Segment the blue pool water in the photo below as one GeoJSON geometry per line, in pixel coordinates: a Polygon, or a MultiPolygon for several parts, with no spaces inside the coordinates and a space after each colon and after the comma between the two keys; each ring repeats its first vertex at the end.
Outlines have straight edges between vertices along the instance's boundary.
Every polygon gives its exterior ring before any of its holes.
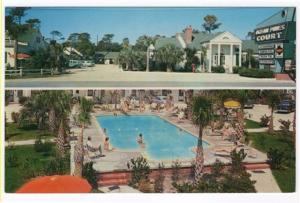
{"type": "MultiPolygon", "coordinates": [[[[146,145],[145,151],[147,156],[151,159],[160,160],[168,160],[180,158],[192,158],[196,156],[191,149],[197,145],[197,138],[187,132],[164,120],[157,116],[148,115],[144,116],[100,116],[96,118],[102,128],[106,128],[106,132],[113,147],[123,150],[139,150],[139,145],[136,140],[137,136],[141,133],[143,134],[144,141],[146,145]]],[[[203,141],[203,146],[205,147],[209,145],[207,142],[203,141]]]]}

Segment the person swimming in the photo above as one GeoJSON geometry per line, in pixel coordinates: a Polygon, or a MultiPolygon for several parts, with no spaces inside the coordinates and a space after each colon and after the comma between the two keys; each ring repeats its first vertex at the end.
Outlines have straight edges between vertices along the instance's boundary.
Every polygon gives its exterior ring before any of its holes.
{"type": "Polygon", "coordinates": [[[137,142],[140,144],[144,144],[143,135],[140,133],[137,138],[137,142]]]}

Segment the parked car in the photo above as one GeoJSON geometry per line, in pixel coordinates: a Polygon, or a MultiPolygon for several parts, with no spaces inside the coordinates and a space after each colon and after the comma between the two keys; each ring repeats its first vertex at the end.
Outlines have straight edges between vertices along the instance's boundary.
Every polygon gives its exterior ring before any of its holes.
{"type": "Polygon", "coordinates": [[[82,64],[80,60],[69,60],[68,67],[71,68],[81,68],[82,64]]]}
{"type": "Polygon", "coordinates": [[[252,109],[254,106],[254,100],[249,99],[245,102],[244,107],[246,109],[252,109]]]}
{"type": "Polygon", "coordinates": [[[90,60],[85,60],[84,62],[83,60],[82,66],[85,67],[92,67],[96,64],[92,61],[90,60]]]}
{"type": "Polygon", "coordinates": [[[295,101],[291,100],[283,100],[283,102],[282,100],[278,106],[277,104],[277,112],[280,113],[289,113],[295,111],[295,101]]]}

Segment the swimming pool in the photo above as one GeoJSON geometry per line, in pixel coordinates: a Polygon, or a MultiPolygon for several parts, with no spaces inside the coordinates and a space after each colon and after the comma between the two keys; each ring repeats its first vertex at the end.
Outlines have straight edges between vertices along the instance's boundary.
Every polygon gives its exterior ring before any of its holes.
{"type": "MultiPolygon", "coordinates": [[[[142,132],[144,140],[146,144],[145,153],[148,158],[156,160],[171,160],[185,158],[194,158],[195,156],[191,149],[197,145],[197,138],[189,133],[184,131],[172,124],[157,116],[152,115],[134,116],[98,116],[97,120],[101,127],[106,129],[106,134],[110,139],[110,143],[116,148],[123,150],[139,150],[139,145],[136,140],[137,136],[142,132]]],[[[209,144],[203,140],[203,147],[207,147],[209,144]]]]}

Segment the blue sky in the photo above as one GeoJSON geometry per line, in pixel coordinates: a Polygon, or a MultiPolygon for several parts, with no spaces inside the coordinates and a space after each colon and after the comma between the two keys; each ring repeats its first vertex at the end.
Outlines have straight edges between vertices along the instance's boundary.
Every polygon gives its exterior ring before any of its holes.
{"type": "Polygon", "coordinates": [[[131,43],[135,43],[135,39],[144,34],[152,36],[158,34],[168,36],[175,35],[176,32],[181,32],[186,26],[190,25],[194,28],[202,30],[203,17],[208,14],[212,14],[216,15],[222,24],[218,31],[230,31],[242,39],[244,39],[248,31],[253,31],[256,25],[283,8],[278,7],[274,8],[253,8],[248,7],[242,8],[208,8],[147,8],[106,8],[102,7],[97,8],[67,7],[44,7],[42,8],[34,7],[27,11],[27,15],[24,17],[24,21],[29,18],[37,18],[41,20],[41,32],[46,37],[50,37],[50,32],[54,30],[58,30],[67,38],[70,33],[79,32],[86,32],[90,33],[92,41],[95,43],[98,35],[99,40],[107,33],[112,33],[115,35],[113,41],[121,42],[123,38],[128,37],[131,43]]]}

